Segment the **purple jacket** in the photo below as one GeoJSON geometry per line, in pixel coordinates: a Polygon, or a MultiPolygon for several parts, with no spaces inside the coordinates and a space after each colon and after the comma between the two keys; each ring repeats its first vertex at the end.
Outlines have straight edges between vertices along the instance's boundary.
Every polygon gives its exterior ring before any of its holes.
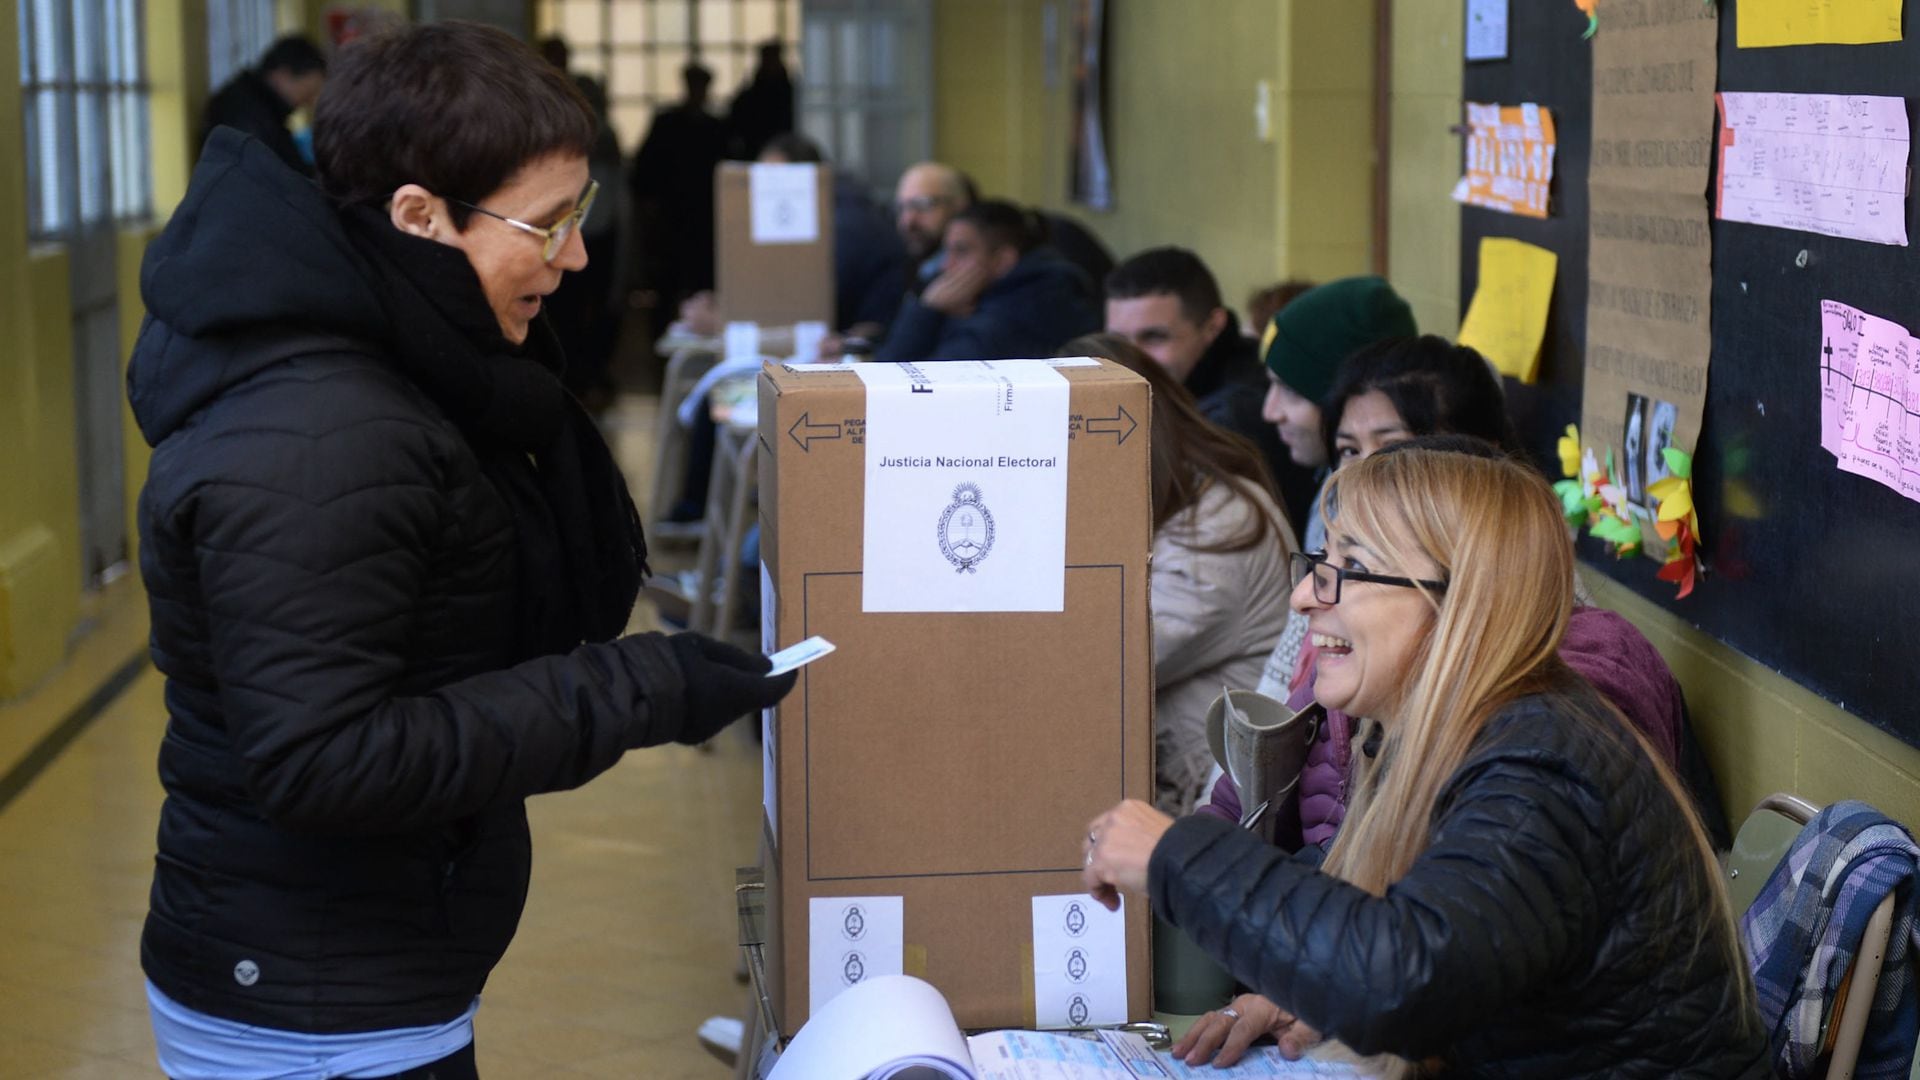
{"type": "MultiPolygon", "coordinates": [[[[1659,653],[1631,623],[1615,612],[1595,607],[1576,607],[1559,654],[1569,666],[1586,678],[1634,724],[1669,765],[1677,765],[1683,722],[1682,691],[1659,653]]],[[[1353,720],[1344,713],[1328,709],[1328,722],[1310,748],[1296,792],[1298,797],[1284,806],[1275,823],[1276,843],[1291,851],[1307,845],[1323,846],[1332,840],[1344,816],[1351,768],[1353,720]]],[[[1241,814],[1239,795],[1230,777],[1218,779],[1209,802],[1197,810],[1237,823],[1241,814]]],[[[1312,700],[1312,679],[1299,683],[1286,704],[1297,711],[1312,700]]],[[[1302,666],[1312,664],[1313,648],[1304,644],[1299,658],[1302,666]]]]}

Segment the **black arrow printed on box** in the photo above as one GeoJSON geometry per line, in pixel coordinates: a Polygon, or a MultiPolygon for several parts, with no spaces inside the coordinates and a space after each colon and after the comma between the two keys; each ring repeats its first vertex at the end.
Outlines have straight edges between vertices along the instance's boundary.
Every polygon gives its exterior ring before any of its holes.
{"type": "Polygon", "coordinates": [[[1117,406],[1117,414],[1112,417],[1090,417],[1085,421],[1087,434],[1114,434],[1118,436],[1116,444],[1123,444],[1137,427],[1137,423],[1123,406],[1117,406]]]}
{"type": "Polygon", "coordinates": [[[817,440],[836,440],[842,437],[843,432],[841,424],[811,424],[809,413],[803,413],[789,430],[790,437],[806,452],[810,452],[810,442],[817,440]]]}

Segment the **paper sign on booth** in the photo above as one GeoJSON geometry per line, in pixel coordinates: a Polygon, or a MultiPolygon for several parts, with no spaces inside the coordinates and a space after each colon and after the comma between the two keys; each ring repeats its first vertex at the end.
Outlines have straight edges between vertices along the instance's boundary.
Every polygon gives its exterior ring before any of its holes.
{"type": "Polygon", "coordinates": [[[1125,906],[1111,912],[1084,893],[1032,897],[1035,1023],[1040,1028],[1079,1027],[1126,1022],[1127,1014],[1125,906]]]}
{"type": "Polygon", "coordinates": [[[817,1014],[837,993],[876,976],[904,974],[904,929],[903,898],[899,896],[821,897],[809,901],[809,958],[810,1014],[817,1014]]]}
{"type": "Polygon", "coordinates": [[[1069,383],[1053,367],[1038,361],[950,361],[924,364],[861,364],[853,370],[866,386],[863,611],[872,612],[1062,611],[1064,607],[1069,383]]]}

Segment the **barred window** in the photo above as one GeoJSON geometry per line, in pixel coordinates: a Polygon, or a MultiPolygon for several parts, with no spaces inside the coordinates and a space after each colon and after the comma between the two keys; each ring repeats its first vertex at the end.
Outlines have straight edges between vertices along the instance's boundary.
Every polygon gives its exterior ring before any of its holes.
{"type": "Polygon", "coordinates": [[[643,138],[655,111],[682,99],[681,68],[695,59],[714,72],[709,107],[719,113],[753,72],[760,43],[777,39],[785,45],[789,72],[798,72],[795,42],[800,28],[799,0],[538,0],[536,12],[540,36],[559,35],[571,46],[573,71],[601,80],[608,87],[611,121],[624,149],[633,150],[643,138]]]}
{"type": "Polygon", "coordinates": [[[143,6],[140,0],[24,0],[19,4],[21,79],[27,154],[29,235],[35,241],[61,240],[110,222],[143,219],[152,213],[148,95],[142,44],[143,6]]]}
{"type": "Polygon", "coordinates": [[[217,91],[241,71],[257,63],[274,41],[276,23],[275,0],[208,0],[208,63],[209,89],[217,91]]]}

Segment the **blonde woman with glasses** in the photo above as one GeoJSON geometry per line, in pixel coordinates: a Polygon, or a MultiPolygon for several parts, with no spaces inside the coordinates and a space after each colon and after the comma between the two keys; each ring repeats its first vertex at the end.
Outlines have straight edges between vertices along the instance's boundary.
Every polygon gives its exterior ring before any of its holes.
{"type": "Polygon", "coordinates": [[[1639,733],[1555,655],[1572,610],[1572,552],[1546,482],[1521,464],[1441,451],[1411,450],[1374,457],[1336,473],[1323,499],[1329,534],[1324,556],[1295,558],[1293,603],[1322,652],[1315,692],[1319,702],[1381,723],[1379,753],[1360,769],[1353,806],[1323,865],[1287,855],[1210,815],[1172,821],[1141,802],[1122,803],[1093,821],[1085,841],[1087,887],[1111,906],[1121,891],[1150,896],[1155,908],[1272,1004],[1257,1016],[1236,1007],[1210,1014],[1176,1050],[1196,1061],[1270,1035],[1292,1056],[1325,1037],[1364,1057],[1381,1076],[1435,1074],[1516,1077],[1765,1077],[1766,1042],[1752,1007],[1750,982],[1709,843],[1683,789],[1639,733]]]}

